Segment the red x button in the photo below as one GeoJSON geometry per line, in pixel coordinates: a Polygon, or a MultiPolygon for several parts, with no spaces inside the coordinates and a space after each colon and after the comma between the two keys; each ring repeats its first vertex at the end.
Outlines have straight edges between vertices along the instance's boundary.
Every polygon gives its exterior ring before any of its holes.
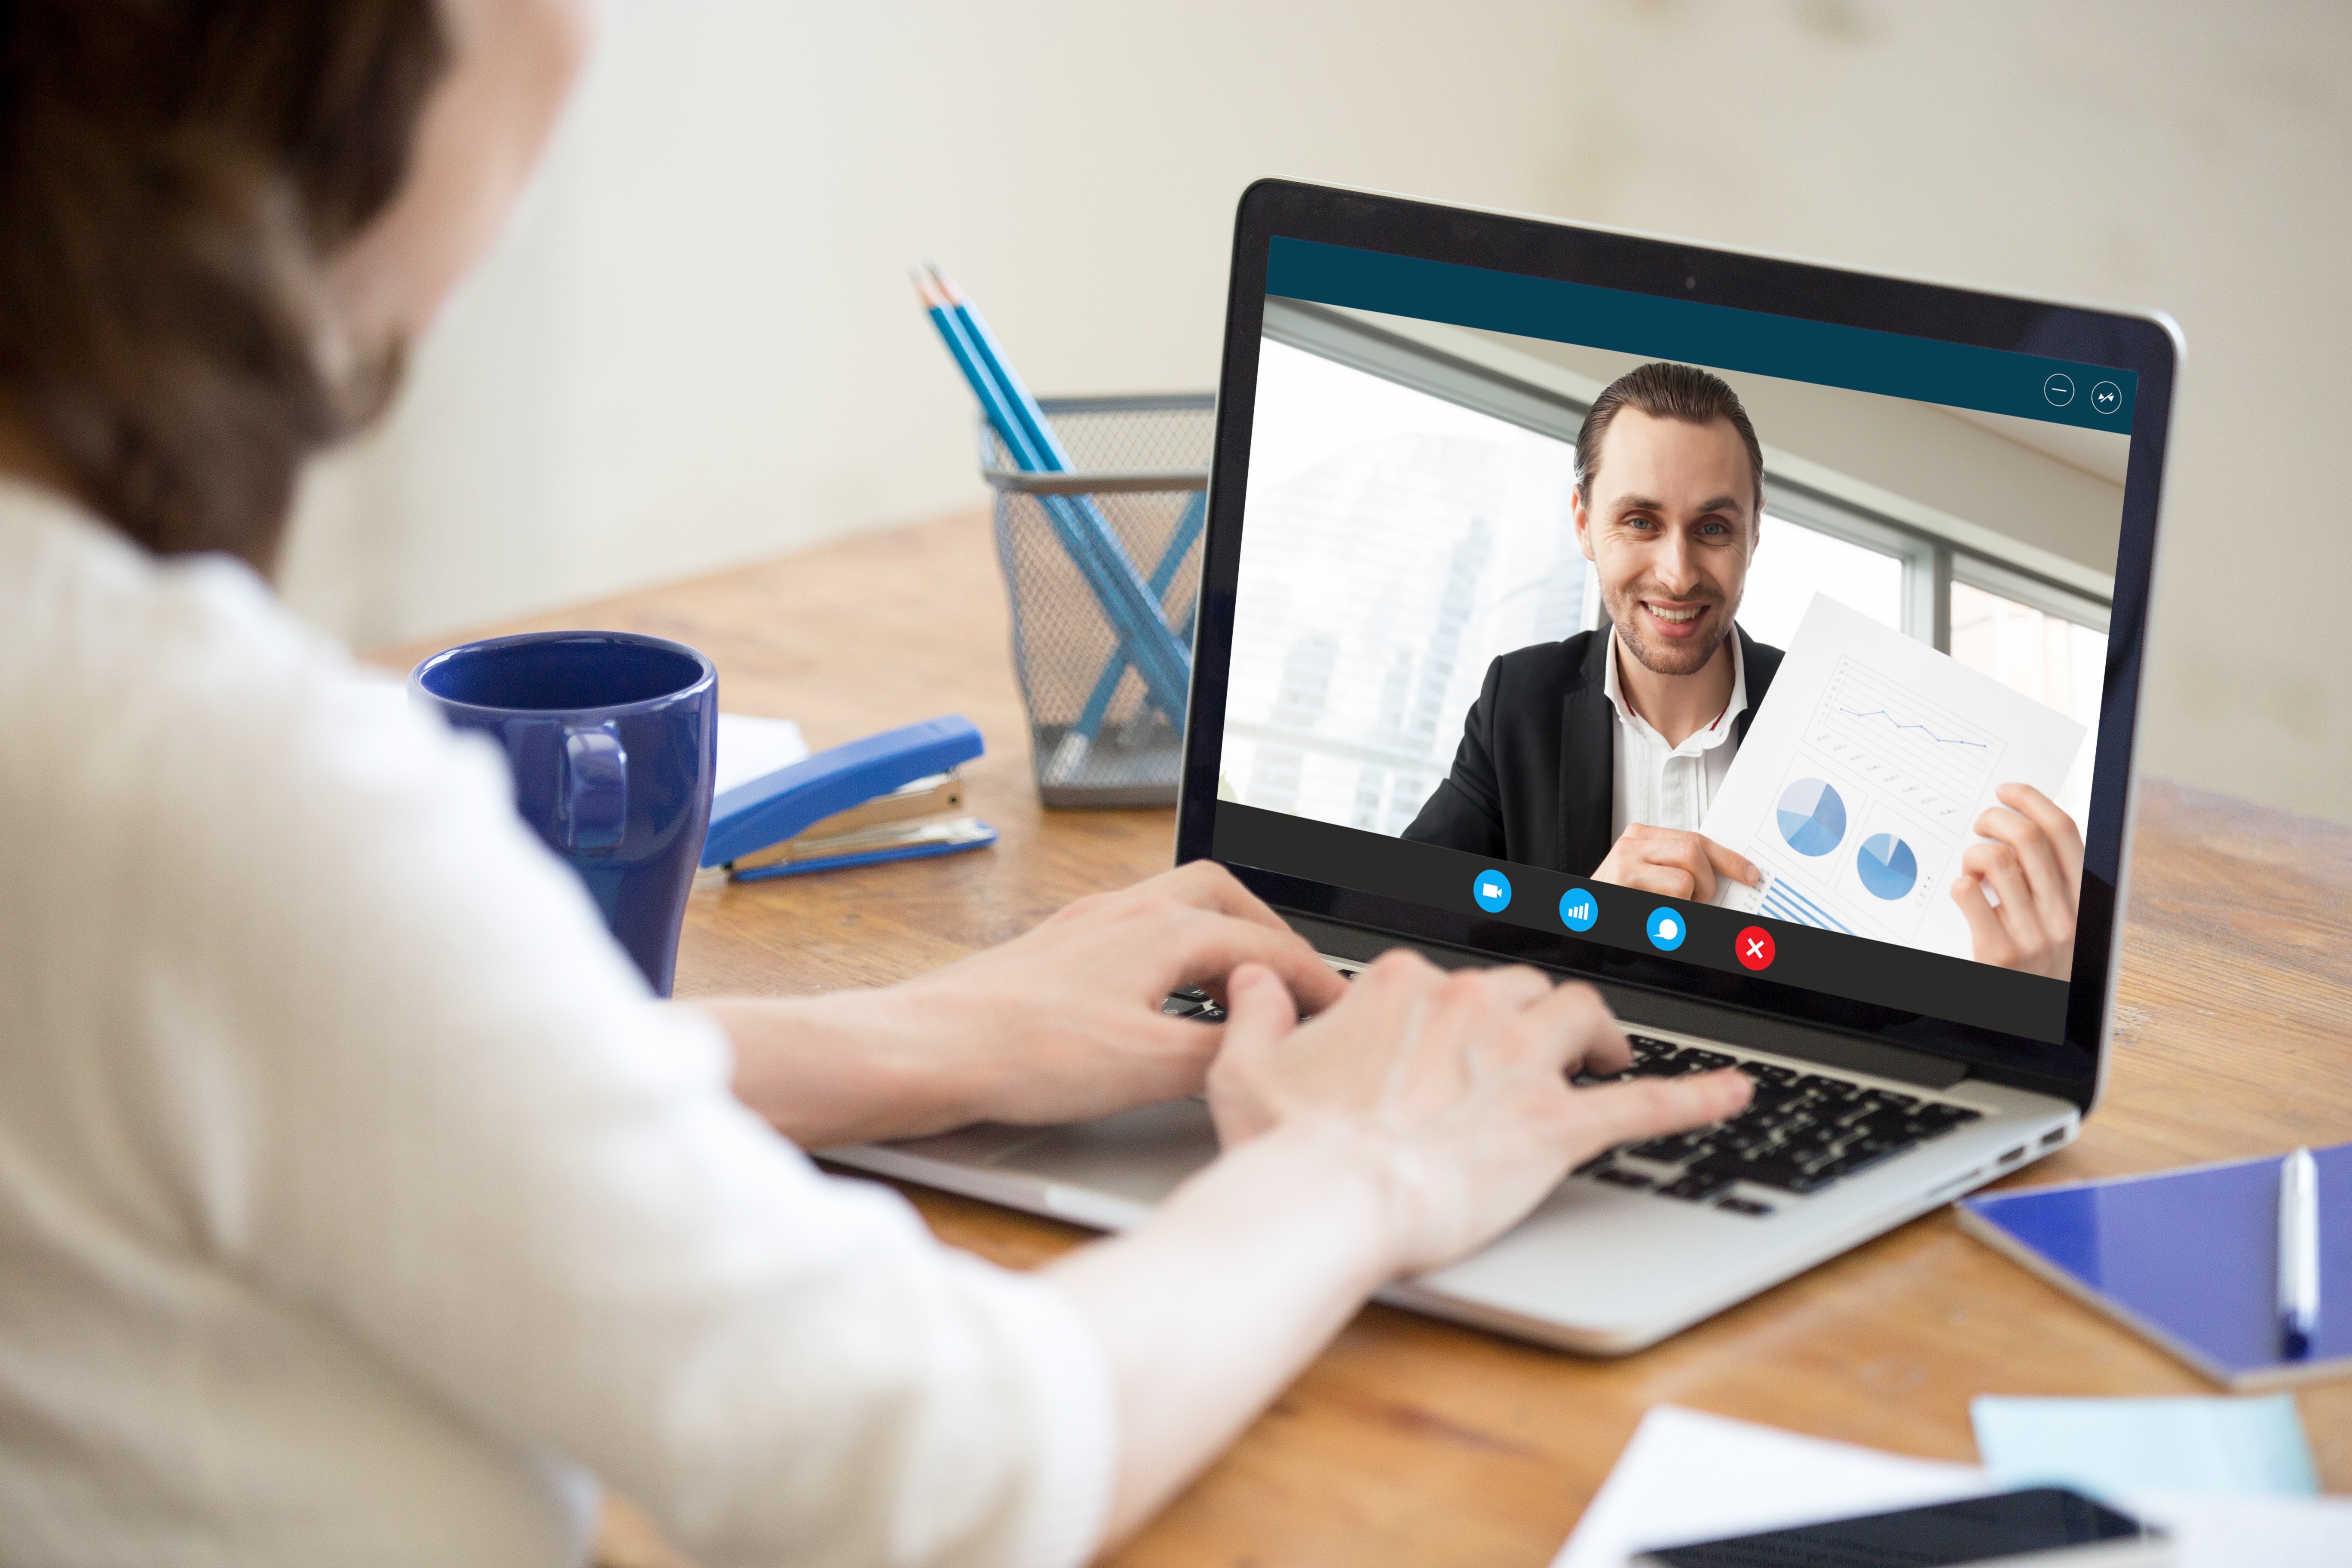
{"type": "Polygon", "coordinates": [[[1735,941],[1735,954],[1740,964],[1752,971],[1759,971],[1770,966],[1775,955],[1775,943],[1769,932],[1759,927],[1751,926],[1741,931],[1735,941]]]}

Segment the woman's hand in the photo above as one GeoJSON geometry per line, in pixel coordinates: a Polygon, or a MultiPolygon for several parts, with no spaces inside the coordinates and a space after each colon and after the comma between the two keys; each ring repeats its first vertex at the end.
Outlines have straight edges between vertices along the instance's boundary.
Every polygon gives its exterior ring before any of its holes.
{"type": "Polygon", "coordinates": [[[1209,1097],[1225,1152],[1169,1195],[1139,1228],[1066,1255],[1044,1270],[1091,1324],[1110,1364],[1120,1413],[1118,1468],[1107,1542],[1123,1539],[1226,1445],[1381,1285],[1400,1273],[1427,1270],[1473,1250],[1525,1215],[1577,1162],[1616,1143],[1658,1136],[1734,1115],[1748,1102],[1750,1085],[1736,1071],[1575,1089],[1566,1079],[1580,1064],[1609,1073],[1630,1065],[1629,1047],[1595,992],[1581,984],[1558,987],[1529,968],[1444,972],[1402,950],[1360,973],[1343,1000],[1304,1024],[1281,978],[1255,963],[1233,973],[1223,1047],[1210,1072],[1209,1097]]]}
{"type": "Polygon", "coordinates": [[[1221,866],[1203,859],[1124,889],[1077,900],[1022,936],[904,985],[899,989],[933,1011],[944,1032],[961,1035],[987,1082],[974,1084],[974,1100],[988,1120],[1041,1123],[1081,1119],[1197,1092],[1222,1037],[1221,1026],[1166,1017],[1160,1005],[1174,989],[1195,984],[1224,1002],[1230,976],[1244,963],[1264,965],[1278,975],[1301,1011],[1316,1012],[1341,999],[1347,984],[1269,909],[1221,866]]]}
{"type": "Polygon", "coordinates": [[[1984,838],[1961,855],[1962,874],[1952,883],[1951,895],[1969,922],[1976,961],[2063,980],[2070,979],[2084,848],[2073,819],[2036,788],[2015,783],[2000,785],[1996,794],[2008,809],[1990,808],[1976,821],[1975,831],[1984,838]],[[1986,898],[1988,886],[1998,904],[1986,898]]]}
{"type": "Polygon", "coordinates": [[[1629,1045],[1597,993],[1585,984],[1557,985],[1532,968],[1441,971],[1419,956],[1400,949],[1361,973],[1341,1003],[1303,1025],[1276,975],[1255,966],[1236,973],[1223,1047],[1209,1075],[1209,1100],[1221,1138],[1228,1149],[1285,1128],[1339,1135],[1369,1166],[1386,1217],[1391,1271],[1424,1271],[1472,1251],[1524,1216],[1575,1164],[1612,1146],[1703,1125],[1738,1113],[1752,1093],[1748,1079],[1735,1071],[1577,1089],[1567,1079],[1581,1068],[1613,1074],[1631,1065],[1629,1045]]]}
{"type": "Polygon", "coordinates": [[[1043,1123],[1087,1119],[1198,1091],[1223,1033],[1220,1026],[1164,1016],[1161,1001],[1180,986],[1199,985],[1223,999],[1229,977],[1244,963],[1265,966],[1310,1013],[1339,1000],[1347,985],[1271,910],[1215,862],[1196,861],[1122,890],[1080,899],[1016,939],[896,987],[782,1001],[728,1000],[706,1004],[737,1044],[737,1095],[803,1145],[922,1134],[982,1121],[1043,1123]]]}

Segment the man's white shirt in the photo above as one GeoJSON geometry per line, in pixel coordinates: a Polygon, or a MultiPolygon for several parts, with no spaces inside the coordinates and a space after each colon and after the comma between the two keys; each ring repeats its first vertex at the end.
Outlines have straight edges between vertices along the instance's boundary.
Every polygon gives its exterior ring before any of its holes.
{"type": "Polygon", "coordinates": [[[1735,722],[1748,704],[1739,634],[1735,626],[1727,637],[1736,678],[1728,703],[1714,721],[1673,746],[1633,708],[1622,691],[1619,668],[1620,646],[1612,629],[1609,630],[1604,689],[1615,715],[1611,843],[1614,843],[1632,823],[1696,832],[1728,772],[1738,748],[1735,722]]]}

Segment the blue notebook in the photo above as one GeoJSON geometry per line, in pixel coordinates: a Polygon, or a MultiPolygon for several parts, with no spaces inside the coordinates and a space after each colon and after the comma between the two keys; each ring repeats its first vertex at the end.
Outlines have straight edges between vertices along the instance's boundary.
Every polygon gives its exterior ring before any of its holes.
{"type": "Polygon", "coordinates": [[[1963,1227],[2043,1278],[2107,1312],[2218,1383],[2238,1389],[2260,1389],[2352,1373],[2352,1143],[2316,1151],[2322,1288],[2317,1334],[2306,1359],[2282,1361],[2276,1297],[2278,1158],[2269,1157],[2147,1176],[2094,1181],[1969,1198],[1958,1205],[1963,1227]]]}

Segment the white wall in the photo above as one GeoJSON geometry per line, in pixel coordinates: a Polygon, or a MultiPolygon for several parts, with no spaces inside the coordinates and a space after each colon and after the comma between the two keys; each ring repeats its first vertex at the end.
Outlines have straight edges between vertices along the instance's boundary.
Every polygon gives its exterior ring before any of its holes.
{"type": "Polygon", "coordinates": [[[2352,615],[2291,593],[2352,580],[2352,537],[2304,456],[2337,450],[2352,332],[2341,259],[2352,237],[2352,10],[2324,5],[2139,3],[1891,5],[1849,0],[1457,0],[1450,5],[1284,3],[782,5],[772,0],[622,0],[535,206],[428,345],[393,426],[314,486],[287,571],[293,599],[361,644],[425,633],[795,548],[843,531],[976,503],[967,399],[910,300],[904,267],[934,257],[972,289],[1034,384],[1046,392],[1209,386],[1213,379],[1232,203],[1249,178],[1278,172],[1646,228],[2021,289],[2165,306],[2192,343],[2177,443],[2145,762],[2154,771],[2350,821],[2352,615]]]}

